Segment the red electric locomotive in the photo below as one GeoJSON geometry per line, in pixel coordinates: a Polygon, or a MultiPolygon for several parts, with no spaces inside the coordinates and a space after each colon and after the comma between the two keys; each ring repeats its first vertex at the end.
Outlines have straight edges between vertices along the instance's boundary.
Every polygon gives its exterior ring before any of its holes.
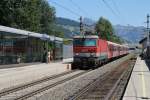
{"type": "Polygon", "coordinates": [[[88,35],[86,36],[75,36],[73,40],[73,51],[74,55],[73,57],[74,59],[72,64],[72,68],[76,68],[76,67],[84,69],[87,68],[91,68],[93,69],[97,67],[103,63],[106,62],[111,59],[114,58],[127,54],[127,47],[121,45],[108,41],[101,39],[97,36],[95,35],[88,35]]]}

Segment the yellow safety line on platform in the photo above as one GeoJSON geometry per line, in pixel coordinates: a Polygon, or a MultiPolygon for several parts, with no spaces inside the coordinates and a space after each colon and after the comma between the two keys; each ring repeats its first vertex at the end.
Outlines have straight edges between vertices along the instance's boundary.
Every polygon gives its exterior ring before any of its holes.
{"type": "Polygon", "coordinates": [[[143,96],[144,97],[146,97],[146,88],[145,83],[145,79],[143,71],[144,71],[143,68],[142,64],[141,66],[141,71],[142,83],[143,96]]]}

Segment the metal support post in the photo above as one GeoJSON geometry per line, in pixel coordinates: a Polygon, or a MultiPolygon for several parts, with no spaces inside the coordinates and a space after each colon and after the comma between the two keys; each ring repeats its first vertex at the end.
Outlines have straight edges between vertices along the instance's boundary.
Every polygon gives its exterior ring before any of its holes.
{"type": "Polygon", "coordinates": [[[149,31],[149,17],[150,17],[148,13],[147,15],[147,49],[146,54],[147,58],[150,58],[150,44],[149,31]]]}
{"type": "Polygon", "coordinates": [[[84,37],[83,28],[83,20],[81,15],[80,20],[80,32],[84,37]]]}

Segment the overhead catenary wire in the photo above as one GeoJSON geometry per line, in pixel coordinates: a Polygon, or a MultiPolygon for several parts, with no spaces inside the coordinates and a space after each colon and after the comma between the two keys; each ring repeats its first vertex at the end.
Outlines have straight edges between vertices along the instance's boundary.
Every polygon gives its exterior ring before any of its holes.
{"type": "Polygon", "coordinates": [[[112,8],[105,0],[102,0],[104,4],[108,7],[113,14],[118,17],[118,15],[112,8]]]}
{"type": "Polygon", "coordinates": [[[115,1],[113,0],[111,0],[114,7],[114,8],[119,15],[119,16],[123,16],[119,18],[121,19],[120,20],[124,22],[126,21],[126,20],[121,13],[115,1]]]}
{"type": "MultiPolygon", "coordinates": [[[[60,7],[73,14],[79,17],[81,17],[81,15],[80,14],[75,12],[72,10],[71,10],[68,8],[54,1],[50,0],[49,0],[50,2],[60,7]]],[[[90,15],[85,11],[77,4],[71,0],[70,0],[78,9],[88,15],[90,15]]],[[[95,25],[91,25],[83,24],[84,26],[91,27],[95,25]]]]}
{"type": "Polygon", "coordinates": [[[113,13],[115,17],[119,19],[120,23],[124,22],[124,19],[123,21],[121,16],[120,18],[121,15],[117,13],[116,14],[116,10],[115,12],[114,9],[105,1],[107,0],[102,0],[104,4],[105,4],[107,8],[109,8],[112,13],[113,13]]]}
{"type": "Polygon", "coordinates": [[[76,3],[72,0],[69,0],[73,5],[77,7],[80,12],[84,13],[84,14],[89,16],[89,14],[76,3]]]}
{"type": "Polygon", "coordinates": [[[115,1],[113,0],[111,0],[113,5],[118,13],[119,14],[121,14],[115,1]]]}
{"type": "Polygon", "coordinates": [[[79,18],[80,16],[81,15],[77,13],[62,5],[54,1],[50,0],[49,0],[50,2],[60,7],[73,14],[74,15],[78,16],[79,18]]]}
{"type": "MultiPolygon", "coordinates": [[[[78,17],[82,16],[81,15],[73,10],[70,9],[57,2],[52,0],[48,0],[49,2],[55,4],[55,5],[60,7],[72,14],[78,17]]],[[[108,9],[109,8],[112,13],[118,18],[121,20],[121,19],[118,15],[113,9],[106,1],[107,0],[102,0],[105,5],[105,7],[106,5],[108,9]]],[[[86,11],[82,9],[79,5],[72,0],[68,0],[71,2],[72,2],[73,5],[79,9],[80,12],[81,10],[84,14],[89,15],[86,11]]],[[[93,26],[95,25],[87,25],[83,24],[86,26],[90,26],[88,27],[93,26]]],[[[115,4],[114,3],[114,5],[115,5],[115,4]]]]}
{"type": "MultiPolygon", "coordinates": [[[[86,10],[81,7],[76,3],[72,0],[68,0],[76,7],[77,7],[78,10],[86,15],[87,18],[92,19],[92,18],[88,12],[86,10]]],[[[90,27],[95,25],[89,25],[84,24],[82,25],[87,26],[90,27]]],[[[83,15],[83,17],[84,17],[84,16],[83,15]]]]}

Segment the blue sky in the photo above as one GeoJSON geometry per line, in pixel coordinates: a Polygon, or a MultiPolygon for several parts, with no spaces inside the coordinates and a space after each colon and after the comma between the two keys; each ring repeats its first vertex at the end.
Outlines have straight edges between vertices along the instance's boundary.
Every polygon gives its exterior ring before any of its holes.
{"type": "Polygon", "coordinates": [[[102,16],[106,18],[111,21],[112,24],[117,25],[115,24],[128,25],[140,26],[144,26],[147,24],[143,23],[146,21],[146,16],[149,12],[150,14],[150,0],[105,0],[105,1],[113,10],[113,11],[102,1],[104,0],[48,0],[50,4],[51,5],[55,7],[56,11],[56,16],[61,17],[70,18],[68,19],[78,20],[80,15],[84,17],[91,18],[91,19],[96,21],[102,16]],[[58,4],[59,4],[69,9],[75,13],[79,14],[77,15],[67,11],[61,7],[57,5],[58,4]],[[58,3],[56,5],[54,2],[58,3]],[[78,8],[80,7],[81,9],[78,8]],[[113,12],[114,10],[114,14],[113,12]]]}

